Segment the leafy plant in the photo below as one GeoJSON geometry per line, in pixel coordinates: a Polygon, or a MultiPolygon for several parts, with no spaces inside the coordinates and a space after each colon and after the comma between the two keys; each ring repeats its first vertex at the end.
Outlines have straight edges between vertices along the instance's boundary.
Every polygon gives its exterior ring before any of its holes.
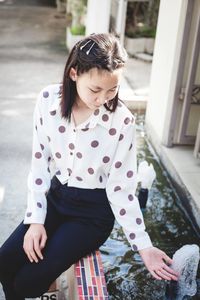
{"type": "Polygon", "coordinates": [[[71,15],[71,27],[70,29],[72,34],[75,35],[84,35],[85,33],[85,17],[87,5],[87,0],[68,0],[68,5],[69,11],[71,15]]]}
{"type": "Polygon", "coordinates": [[[158,16],[158,12],[159,8],[160,0],[151,0],[144,2],[136,1],[132,2],[128,2],[127,13],[126,22],[125,35],[129,37],[135,38],[142,37],[150,37],[154,38],[156,33],[157,20],[158,16]]]}
{"type": "Polygon", "coordinates": [[[86,29],[84,25],[80,25],[82,26],[74,26],[70,28],[71,33],[74,35],[85,35],[85,31],[86,29]]]}

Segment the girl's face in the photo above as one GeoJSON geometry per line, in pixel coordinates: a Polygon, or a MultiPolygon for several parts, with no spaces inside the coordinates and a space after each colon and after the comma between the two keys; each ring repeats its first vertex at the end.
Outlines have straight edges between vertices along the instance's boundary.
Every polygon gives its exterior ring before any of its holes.
{"type": "Polygon", "coordinates": [[[99,70],[96,68],[94,68],[85,73],[78,75],[75,69],[71,67],[70,74],[70,78],[74,81],[76,81],[77,95],[76,104],[81,107],[86,107],[90,109],[94,110],[115,97],[118,91],[122,75],[122,68],[117,69],[112,72],[105,70],[99,70]]]}

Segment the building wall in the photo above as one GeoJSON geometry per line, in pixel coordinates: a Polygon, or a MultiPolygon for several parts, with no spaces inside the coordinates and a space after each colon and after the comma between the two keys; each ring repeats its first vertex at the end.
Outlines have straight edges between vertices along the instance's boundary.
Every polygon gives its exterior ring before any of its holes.
{"type": "MultiPolygon", "coordinates": [[[[182,42],[186,18],[187,4],[189,0],[179,0],[175,1],[171,0],[161,0],[156,38],[150,85],[150,96],[147,108],[146,121],[147,132],[158,152],[159,152],[159,144],[168,145],[168,138],[170,130],[170,125],[177,79],[180,55],[182,48],[182,42]]],[[[193,46],[194,37],[198,16],[200,12],[200,0],[194,0],[194,5],[192,13],[192,20],[188,43],[186,53],[187,51],[186,57],[184,61],[183,76],[180,88],[185,88],[186,84],[193,46]]],[[[192,105],[190,109],[190,113],[187,130],[186,134],[195,136],[197,131],[200,112],[200,105],[192,105]]],[[[179,126],[183,100],[178,100],[176,105],[177,113],[175,119],[176,119],[176,123],[173,129],[174,133],[173,143],[177,144],[177,137],[179,126]]],[[[195,84],[200,84],[200,59],[199,57],[197,70],[195,84]]]]}
{"type": "MultiPolygon", "coordinates": [[[[200,13],[200,1],[196,0],[195,2],[194,0],[194,5],[192,15],[192,19],[191,26],[188,43],[187,48],[187,53],[186,57],[184,70],[182,83],[181,87],[185,89],[187,83],[188,73],[188,72],[190,65],[191,60],[194,41],[194,38],[198,20],[198,17],[200,13]]],[[[190,109],[190,113],[188,123],[186,134],[195,136],[197,131],[199,121],[200,117],[200,105],[192,104],[190,109]]],[[[181,113],[183,102],[181,99],[177,104],[178,104],[178,111],[176,121],[174,140],[174,144],[175,143],[177,142],[177,138],[180,120],[181,113]]],[[[196,74],[195,80],[194,84],[199,85],[200,85],[200,55],[199,55],[196,74]]]]}
{"type": "Polygon", "coordinates": [[[160,5],[155,44],[150,85],[150,94],[146,114],[146,123],[147,133],[152,141],[158,153],[159,153],[159,144],[165,144],[165,131],[169,130],[170,125],[169,122],[169,117],[171,113],[173,105],[173,97],[176,84],[178,65],[181,49],[181,45],[184,27],[188,0],[161,0],[160,5]]]}

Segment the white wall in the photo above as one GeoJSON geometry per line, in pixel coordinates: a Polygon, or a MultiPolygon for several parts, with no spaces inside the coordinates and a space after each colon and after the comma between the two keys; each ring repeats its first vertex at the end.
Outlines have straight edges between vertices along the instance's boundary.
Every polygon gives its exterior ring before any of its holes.
{"type": "Polygon", "coordinates": [[[147,133],[152,141],[157,141],[153,144],[161,143],[165,144],[165,134],[169,127],[168,119],[171,113],[173,97],[176,81],[178,67],[178,63],[181,49],[181,44],[185,20],[187,5],[187,0],[161,0],[160,5],[157,29],[154,52],[150,86],[150,97],[147,108],[146,115],[146,123],[147,133]]]}

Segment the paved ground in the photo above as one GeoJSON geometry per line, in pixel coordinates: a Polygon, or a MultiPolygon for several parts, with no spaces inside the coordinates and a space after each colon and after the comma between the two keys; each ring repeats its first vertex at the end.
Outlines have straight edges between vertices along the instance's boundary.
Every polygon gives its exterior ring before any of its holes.
{"type": "MultiPolygon", "coordinates": [[[[0,0],[0,83],[0,141],[1,139],[0,149],[0,245],[13,230],[22,219],[24,214],[26,199],[26,182],[30,164],[32,136],[32,117],[34,105],[38,92],[47,84],[59,82],[62,78],[62,74],[67,54],[65,46],[65,16],[58,13],[53,5],[54,1],[39,1],[33,0],[29,1],[11,0],[4,1],[0,0]],[[50,2],[53,6],[45,6],[50,2]]],[[[151,64],[146,63],[134,60],[130,60],[124,75],[129,81],[128,89],[131,85],[134,89],[143,89],[141,93],[148,94],[148,86],[151,64]]],[[[1,287],[0,288],[0,300],[4,300],[1,287]]]]}
{"type": "MultiPolygon", "coordinates": [[[[59,16],[54,7],[49,7],[10,5],[0,5],[0,26],[1,30],[0,49],[0,135],[1,142],[0,151],[0,227],[1,231],[0,240],[0,245],[23,218],[26,200],[26,184],[27,176],[30,164],[32,136],[32,117],[33,109],[36,97],[41,88],[50,83],[59,82],[62,78],[63,66],[66,59],[66,51],[64,43],[65,31],[65,18],[56,18],[59,16]]],[[[4,297],[0,288],[0,299],[3,300],[4,297]]]]}

